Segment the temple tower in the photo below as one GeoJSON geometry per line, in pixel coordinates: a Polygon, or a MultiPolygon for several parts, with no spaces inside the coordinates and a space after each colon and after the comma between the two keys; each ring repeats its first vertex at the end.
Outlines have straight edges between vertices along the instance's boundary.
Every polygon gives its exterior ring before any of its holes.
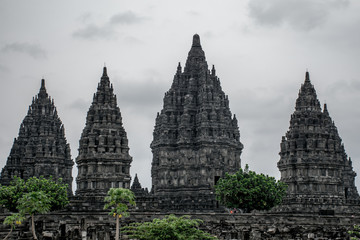
{"type": "Polygon", "coordinates": [[[40,91],[33,99],[26,116],[21,124],[18,137],[14,139],[14,142],[6,164],[1,173],[1,184],[8,185],[14,176],[18,176],[25,180],[33,176],[38,177],[43,176],[48,179],[51,175],[56,180],[60,178],[69,186],[69,194],[72,195],[72,167],[74,163],[71,158],[69,145],[66,140],[64,127],[58,115],[54,104],[54,100],[49,97],[45,87],[45,80],[42,78],[40,91]]]}
{"type": "Polygon", "coordinates": [[[214,195],[214,183],[227,172],[234,173],[240,168],[240,157],[243,147],[240,141],[240,135],[236,117],[231,114],[228,97],[222,90],[219,79],[213,66],[211,72],[208,68],[204,52],[201,47],[199,35],[195,34],[193,38],[193,42],[183,71],[179,62],[171,88],[165,93],[163,108],[157,115],[151,148],[153,153],[152,167],[151,174],[154,194],[159,197],[159,208],[185,210],[192,209],[211,210],[217,207],[214,195]]]}
{"type": "Polygon", "coordinates": [[[83,130],[79,144],[79,154],[76,160],[78,167],[78,175],[76,179],[77,185],[76,195],[82,197],[86,196],[91,197],[102,197],[98,199],[102,201],[104,197],[109,189],[117,187],[130,188],[130,165],[133,158],[129,155],[129,151],[127,135],[123,126],[120,110],[117,104],[117,99],[113,92],[113,87],[109,80],[106,67],[104,67],[102,76],[96,92],[93,97],[93,101],[88,111],[86,121],[86,125],[83,130]]]}
{"type": "Polygon", "coordinates": [[[282,138],[280,156],[278,167],[281,173],[281,180],[288,184],[288,194],[283,204],[292,205],[302,211],[307,207],[309,211],[325,208],[336,205],[343,205],[350,202],[359,200],[359,196],[354,182],[356,174],[353,170],[351,159],[347,157],[342,140],[339,135],[336,127],[329,114],[326,104],[322,110],[314,88],[310,81],[309,73],[306,71],[305,81],[302,85],[295,106],[295,112],[291,115],[289,131],[282,138]]]}

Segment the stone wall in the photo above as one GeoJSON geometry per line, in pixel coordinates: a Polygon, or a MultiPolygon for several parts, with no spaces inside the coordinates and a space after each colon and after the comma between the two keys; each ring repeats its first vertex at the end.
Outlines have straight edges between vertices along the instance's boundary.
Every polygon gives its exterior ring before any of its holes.
{"type": "MultiPolygon", "coordinates": [[[[189,212],[180,214],[175,212],[174,215],[189,215],[193,218],[201,219],[204,221],[200,228],[216,236],[221,240],[230,239],[250,240],[255,239],[273,240],[284,239],[323,239],[349,239],[347,231],[351,229],[353,225],[360,222],[360,217],[355,215],[341,214],[343,215],[321,215],[317,213],[309,214],[271,213],[270,212],[238,213],[231,214],[227,212],[219,213],[199,213],[189,212]]],[[[45,215],[40,215],[36,216],[36,228],[39,239],[85,239],[89,240],[100,239],[109,240],[114,239],[115,233],[115,221],[113,217],[109,216],[107,212],[94,210],[90,211],[82,211],[66,210],[68,211],[56,212],[45,215]]],[[[142,212],[132,211],[130,217],[122,220],[121,225],[123,226],[132,222],[139,222],[150,221],[154,218],[162,218],[166,214],[158,212],[142,212]]],[[[10,239],[29,239],[31,235],[29,231],[30,227],[27,222],[15,230],[10,239]]],[[[5,237],[9,229],[1,225],[0,230],[0,237],[5,237]]],[[[4,212],[0,217],[3,219],[6,215],[4,212]]],[[[127,239],[125,235],[122,239],[127,239]]]]}

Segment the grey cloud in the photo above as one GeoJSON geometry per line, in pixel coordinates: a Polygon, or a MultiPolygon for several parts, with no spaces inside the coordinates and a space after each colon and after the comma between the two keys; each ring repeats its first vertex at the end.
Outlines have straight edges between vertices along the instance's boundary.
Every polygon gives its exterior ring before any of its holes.
{"type": "MultiPolygon", "coordinates": [[[[72,34],[73,37],[85,39],[107,39],[115,36],[116,31],[115,30],[115,26],[118,24],[128,25],[137,24],[145,20],[145,17],[141,17],[130,11],[126,11],[128,12],[119,13],[112,16],[108,21],[101,25],[88,24],[84,27],[77,30],[72,34]]],[[[80,19],[87,22],[92,17],[92,13],[85,13],[80,19]]],[[[130,43],[134,43],[134,41],[128,41],[129,39],[125,37],[125,42],[130,43]]],[[[135,43],[139,43],[136,40],[135,43]]],[[[129,37],[130,39],[133,37],[129,37]]]]}
{"type": "Polygon", "coordinates": [[[25,43],[21,43],[17,42],[17,43],[6,44],[2,49],[3,52],[15,52],[27,54],[35,59],[45,59],[47,55],[45,50],[40,46],[36,44],[25,43]]]}
{"type": "Polygon", "coordinates": [[[126,90],[120,87],[119,91],[116,90],[116,86],[121,84],[114,84],[115,91],[117,94],[118,103],[121,108],[131,108],[132,111],[141,112],[145,114],[150,118],[155,118],[155,114],[161,109],[162,105],[162,98],[164,93],[168,89],[169,83],[164,83],[156,82],[152,80],[150,80],[143,82],[126,82],[126,90]]]}
{"type": "Polygon", "coordinates": [[[200,13],[196,11],[189,11],[186,13],[190,16],[196,16],[194,17],[200,16],[200,13]]]}
{"type": "Polygon", "coordinates": [[[80,99],[77,99],[67,106],[69,107],[69,108],[78,110],[82,112],[87,110],[90,106],[91,102],[90,101],[86,101],[82,99],[78,98],[80,99]]]}
{"type": "Polygon", "coordinates": [[[112,36],[113,34],[113,30],[107,26],[99,27],[95,25],[91,24],[72,33],[73,37],[87,39],[91,39],[108,38],[112,36]]]}
{"type": "Polygon", "coordinates": [[[125,37],[124,38],[124,42],[130,45],[142,44],[143,42],[143,41],[135,37],[131,36],[127,36],[125,37]]]}
{"type": "Polygon", "coordinates": [[[0,64],[0,72],[6,73],[10,72],[9,68],[5,66],[0,64]]]}
{"type": "Polygon", "coordinates": [[[350,80],[348,81],[338,81],[333,83],[326,88],[327,95],[331,96],[333,95],[338,96],[342,96],[350,94],[355,94],[355,96],[359,96],[360,90],[360,80],[350,80]]]}
{"type": "Polygon", "coordinates": [[[145,20],[145,19],[146,18],[137,16],[136,14],[131,11],[126,11],[128,12],[119,13],[112,16],[109,21],[109,24],[128,24],[128,25],[132,24],[136,24],[141,22],[145,20]]]}
{"type": "Polygon", "coordinates": [[[310,0],[275,0],[271,1],[265,0],[251,0],[248,5],[250,17],[254,19],[258,24],[262,25],[279,26],[285,24],[287,24],[297,30],[309,31],[323,24],[332,10],[349,6],[349,0],[320,0],[316,1],[310,0]]]}

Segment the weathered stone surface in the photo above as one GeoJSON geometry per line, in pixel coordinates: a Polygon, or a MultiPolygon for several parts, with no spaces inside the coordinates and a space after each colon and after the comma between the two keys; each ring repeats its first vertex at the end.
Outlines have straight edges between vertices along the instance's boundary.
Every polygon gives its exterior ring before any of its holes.
{"type": "Polygon", "coordinates": [[[159,197],[159,206],[164,209],[172,209],[185,210],[189,209],[210,210],[216,208],[216,204],[213,187],[217,180],[227,172],[232,173],[238,170],[240,166],[240,156],[243,146],[239,140],[240,136],[236,117],[231,115],[228,98],[222,90],[219,79],[216,75],[215,68],[209,69],[200,42],[200,37],[196,34],[193,38],[193,43],[188,55],[184,71],[179,64],[170,90],[165,93],[163,108],[156,118],[153,140],[151,144],[153,155],[151,174],[154,194],[159,197]]]}
{"type": "Polygon", "coordinates": [[[131,179],[130,172],[130,165],[133,158],[129,155],[129,151],[127,135],[123,126],[120,110],[117,104],[116,97],[113,92],[113,87],[109,80],[106,67],[104,67],[102,76],[92,103],[87,114],[86,125],[83,130],[79,144],[79,154],[76,160],[78,168],[78,175],[76,179],[77,184],[76,197],[99,197],[99,201],[103,201],[103,198],[111,187],[115,188],[119,187],[130,188],[130,183],[131,179]]]}
{"type": "Polygon", "coordinates": [[[1,172],[0,181],[2,185],[9,185],[14,176],[22,177],[25,180],[33,176],[38,177],[43,176],[46,178],[53,176],[54,180],[62,178],[64,183],[69,185],[68,193],[72,196],[72,167],[74,163],[71,158],[69,145],[66,140],[64,127],[58,115],[54,104],[54,100],[49,97],[45,87],[45,80],[42,78],[40,91],[33,99],[26,116],[21,124],[18,137],[14,139],[13,145],[5,166],[1,172]]]}
{"type": "Polygon", "coordinates": [[[283,138],[281,143],[280,160],[278,163],[278,167],[281,173],[281,180],[288,184],[288,194],[284,202],[284,208],[291,206],[287,211],[319,211],[324,215],[334,215],[334,210],[344,211],[340,206],[351,205],[358,205],[359,201],[359,196],[354,182],[356,174],[353,170],[351,159],[347,157],[343,144],[336,127],[329,114],[326,103],[322,112],[314,87],[310,81],[309,73],[307,72],[304,84],[301,87],[298,98],[296,101],[295,111],[291,117],[289,130],[283,138]]]}

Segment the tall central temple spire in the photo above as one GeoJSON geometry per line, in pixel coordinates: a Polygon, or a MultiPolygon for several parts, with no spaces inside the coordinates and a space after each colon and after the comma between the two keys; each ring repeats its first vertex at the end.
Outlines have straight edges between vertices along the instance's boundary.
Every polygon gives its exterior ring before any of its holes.
{"type": "Polygon", "coordinates": [[[200,42],[200,38],[198,34],[194,34],[193,39],[192,46],[189,52],[184,71],[184,73],[189,74],[198,74],[200,69],[207,69],[208,68],[206,60],[204,51],[202,49],[200,42]]]}
{"type": "Polygon", "coordinates": [[[213,187],[217,180],[227,172],[232,173],[237,171],[240,166],[240,157],[243,146],[240,141],[240,135],[236,118],[230,113],[228,97],[222,90],[219,79],[215,74],[215,68],[210,72],[200,42],[200,38],[196,33],[193,38],[192,46],[189,52],[183,73],[179,63],[170,90],[165,93],[163,108],[157,117],[154,132],[154,136],[151,146],[153,154],[152,173],[153,191],[160,198],[160,208],[177,209],[199,209],[203,210],[216,208],[216,204],[213,187]]]}

